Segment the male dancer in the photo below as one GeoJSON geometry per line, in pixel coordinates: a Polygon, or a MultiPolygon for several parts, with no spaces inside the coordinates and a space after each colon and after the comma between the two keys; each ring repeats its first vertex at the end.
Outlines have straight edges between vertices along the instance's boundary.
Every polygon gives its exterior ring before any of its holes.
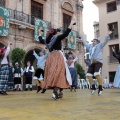
{"type": "MultiPolygon", "coordinates": [[[[37,85],[38,89],[37,90],[37,94],[41,89],[40,83],[42,79],[43,81],[44,77],[44,69],[46,60],[47,54],[45,54],[45,50],[41,50],[40,52],[40,56],[39,57],[35,51],[33,51],[33,54],[37,60],[37,69],[33,78],[35,81],[37,85]]],[[[42,89],[44,90],[40,93],[44,93],[46,90],[47,89],[42,89]]]]}
{"type": "Polygon", "coordinates": [[[89,66],[86,77],[88,78],[92,86],[92,93],[93,95],[96,89],[95,86],[93,79],[93,75],[95,76],[99,84],[98,91],[98,95],[102,94],[102,84],[101,69],[103,64],[102,63],[102,52],[103,48],[107,43],[110,39],[110,37],[109,37],[112,32],[111,30],[108,34],[108,35],[107,37],[106,35],[104,39],[103,42],[99,43],[101,42],[97,39],[93,39],[93,44],[89,44],[85,41],[83,39],[83,43],[87,50],[88,49],[90,53],[90,55],[91,65],[89,66]]]}

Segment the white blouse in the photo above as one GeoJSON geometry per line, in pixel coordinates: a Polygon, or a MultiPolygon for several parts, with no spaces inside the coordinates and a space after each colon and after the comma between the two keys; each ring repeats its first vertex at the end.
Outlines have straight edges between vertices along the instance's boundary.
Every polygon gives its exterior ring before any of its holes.
{"type": "Polygon", "coordinates": [[[10,46],[7,46],[7,48],[5,52],[4,56],[1,62],[1,64],[8,64],[7,56],[9,55],[10,51],[10,46]]]}
{"type": "Polygon", "coordinates": [[[67,67],[72,68],[76,67],[74,65],[74,64],[78,59],[78,57],[76,57],[73,61],[70,66],[67,67]]]}
{"type": "Polygon", "coordinates": [[[31,66],[27,66],[27,69],[26,66],[24,72],[30,72],[28,71],[33,72],[35,71],[33,66],[32,65],[30,70],[29,67],[31,66]]]}

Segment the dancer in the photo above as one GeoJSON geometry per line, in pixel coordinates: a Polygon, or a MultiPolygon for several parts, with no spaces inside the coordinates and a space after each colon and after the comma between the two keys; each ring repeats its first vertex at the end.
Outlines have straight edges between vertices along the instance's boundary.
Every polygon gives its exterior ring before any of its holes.
{"type": "MultiPolygon", "coordinates": [[[[120,65],[119,65],[117,69],[114,80],[114,87],[119,88],[120,88],[120,65]]],[[[116,52],[115,49],[115,45],[113,48],[112,46],[113,56],[118,59],[119,64],[120,64],[120,55],[120,51],[116,52]]]]}
{"type": "MultiPolygon", "coordinates": [[[[48,56],[48,51],[45,55],[45,50],[42,49],[40,52],[40,56],[38,56],[36,52],[33,50],[33,54],[37,60],[37,69],[33,78],[34,79],[37,86],[37,93],[42,89],[40,83],[41,85],[41,82],[44,78],[44,70],[47,54],[48,56]]],[[[41,93],[45,93],[46,89],[43,89],[41,93]]]]}
{"type": "Polygon", "coordinates": [[[5,95],[9,95],[7,94],[8,86],[8,82],[9,72],[9,68],[7,56],[9,55],[10,51],[10,45],[11,45],[13,44],[9,43],[6,49],[6,47],[0,49],[0,55],[1,61],[0,76],[0,94],[5,95]]]}
{"type": "Polygon", "coordinates": [[[61,41],[65,39],[64,38],[68,36],[71,31],[72,28],[75,22],[72,20],[70,25],[64,33],[60,35],[57,34],[57,30],[55,29],[50,29],[47,33],[46,41],[47,47],[48,47],[50,52],[46,61],[45,73],[44,86],[46,89],[49,88],[53,88],[53,92],[52,97],[53,98],[56,100],[58,100],[58,99],[63,97],[63,88],[69,88],[72,83],[71,76],[68,68],[63,54],[61,50],[62,46],[61,41]],[[60,90],[59,94],[58,95],[58,90],[60,90]],[[66,76],[65,74],[66,72],[66,76]]]}
{"type": "Polygon", "coordinates": [[[25,91],[28,91],[28,87],[30,87],[30,91],[32,91],[32,79],[34,71],[34,67],[32,66],[31,65],[30,61],[27,62],[27,66],[26,66],[24,71],[25,79],[25,88],[26,86],[25,91]]]}
{"type": "Polygon", "coordinates": [[[72,79],[72,84],[70,88],[70,89],[72,93],[73,88],[76,93],[77,83],[77,72],[74,65],[75,63],[78,59],[77,55],[75,59],[74,59],[73,55],[69,55],[67,61],[67,62],[70,72],[72,79]]]}
{"type": "Polygon", "coordinates": [[[91,65],[89,67],[87,73],[87,75],[86,75],[90,82],[92,86],[92,93],[93,95],[96,89],[95,86],[93,79],[93,75],[95,76],[99,84],[98,91],[98,95],[102,94],[102,79],[101,74],[102,64],[103,66],[102,61],[102,52],[103,48],[107,43],[110,39],[109,35],[113,32],[111,30],[108,35],[109,36],[105,36],[104,40],[101,44],[100,41],[97,39],[93,39],[92,44],[90,44],[86,41],[83,40],[83,43],[87,50],[88,49],[90,53],[90,55],[91,65]]]}

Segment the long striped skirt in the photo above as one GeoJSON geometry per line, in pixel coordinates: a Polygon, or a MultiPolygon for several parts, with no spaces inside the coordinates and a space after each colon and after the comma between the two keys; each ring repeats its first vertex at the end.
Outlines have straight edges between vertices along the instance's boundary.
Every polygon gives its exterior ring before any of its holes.
{"type": "Polygon", "coordinates": [[[65,68],[64,59],[62,55],[59,51],[55,51],[51,52],[48,56],[46,60],[45,74],[44,81],[44,88],[52,88],[56,87],[61,88],[68,88],[70,87],[67,81],[66,76],[65,68]]]}
{"type": "Polygon", "coordinates": [[[69,68],[72,79],[72,87],[77,87],[77,73],[75,68],[69,68]]]}
{"type": "Polygon", "coordinates": [[[5,64],[1,66],[0,71],[0,91],[7,91],[8,89],[8,82],[9,72],[9,68],[8,64],[5,64]]]}

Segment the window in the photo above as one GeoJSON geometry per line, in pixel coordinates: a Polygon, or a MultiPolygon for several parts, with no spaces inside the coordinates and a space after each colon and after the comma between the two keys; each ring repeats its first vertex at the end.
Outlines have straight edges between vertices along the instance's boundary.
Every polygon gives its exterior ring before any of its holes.
{"type": "Polygon", "coordinates": [[[113,56],[112,47],[115,46],[115,48],[116,54],[119,50],[119,44],[113,44],[115,45],[110,45],[109,48],[110,51],[109,54],[110,52],[109,63],[118,62],[118,60],[113,56]]]}
{"type": "Polygon", "coordinates": [[[5,7],[5,0],[0,0],[0,6],[5,7]]]}
{"type": "Polygon", "coordinates": [[[114,81],[115,73],[117,72],[109,72],[109,79],[110,83],[113,83],[114,81]]]}
{"type": "Polygon", "coordinates": [[[120,0],[117,0],[117,4],[120,4],[120,0]]]}
{"type": "Polygon", "coordinates": [[[111,12],[117,10],[116,1],[112,1],[114,2],[107,3],[107,12],[111,12]]]}
{"type": "Polygon", "coordinates": [[[66,30],[66,27],[67,29],[71,21],[71,16],[64,13],[63,14],[63,30],[66,30]]]}
{"type": "Polygon", "coordinates": [[[110,39],[118,39],[119,35],[118,37],[118,23],[116,22],[114,23],[112,23],[108,24],[108,30],[114,30],[112,34],[110,35],[110,39]]]}
{"type": "Polygon", "coordinates": [[[34,23],[34,19],[35,17],[38,18],[43,19],[43,4],[37,3],[39,2],[31,1],[31,13],[32,19],[32,23],[34,23]]]}

